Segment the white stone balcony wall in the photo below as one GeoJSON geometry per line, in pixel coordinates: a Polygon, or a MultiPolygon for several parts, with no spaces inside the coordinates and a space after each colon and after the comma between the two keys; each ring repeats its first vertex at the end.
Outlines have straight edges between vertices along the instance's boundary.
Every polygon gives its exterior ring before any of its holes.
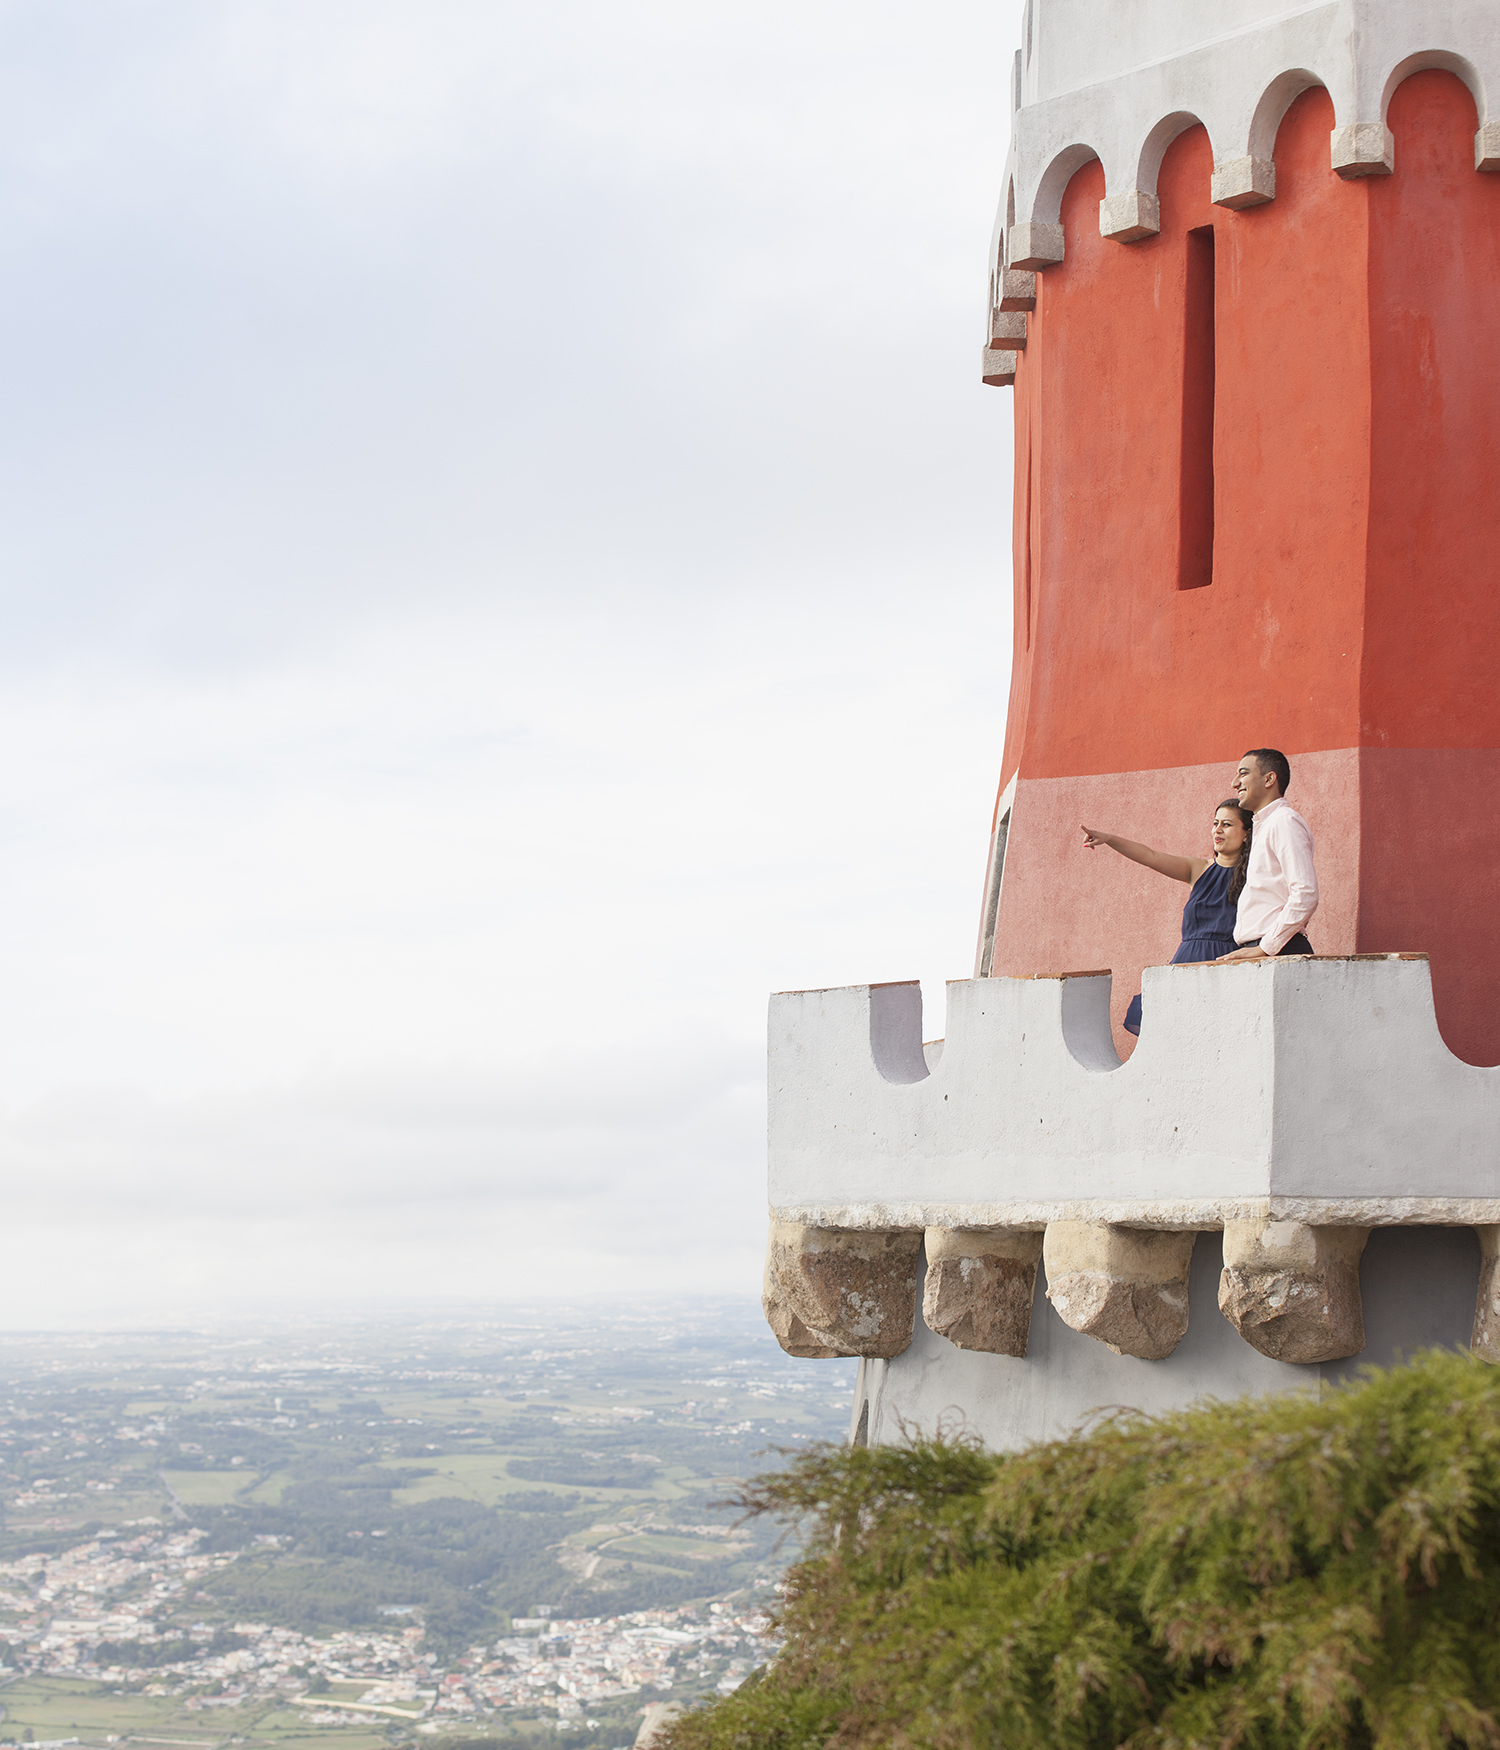
{"type": "Polygon", "coordinates": [[[1109,974],[954,981],[948,985],[947,1037],[930,1071],[921,1044],[921,987],[913,982],[773,996],[769,1032],[769,1191],[773,1216],[819,1226],[856,1229],[1034,1227],[1065,1219],[1198,1231],[1256,1217],[1319,1223],[1500,1223],[1500,1068],[1477,1068],[1454,1057],[1438,1034],[1426,957],[1399,954],[1148,968],[1142,980],[1146,1020],[1134,1056],[1121,1064],[1109,1033],[1109,974]]]}
{"type": "Polygon", "coordinates": [[[1476,1068],[1452,1056],[1437,1031],[1426,957],[1394,954],[1155,968],[1144,973],[1145,1022],[1136,1053],[1122,1064],[1110,1038],[1108,973],[952,982],[945,1041],[922,1043],[921,989],[914,983],[783,994],[772,999],[770,1027],[770,1217],[765,1309],[779,1340],[793,1355],[862,1357],[863,1435],[891,1416],[930,1426],[950,1410],[1010,1444],[1043,1436],[1102,1402],[1161,1407],[1209,1394],[1312,1388],[1362,1357],[1388,1360],[1433,1342],[1470,1344],[1483,1359],[1500,1360],[1500,1068],[1476,1068]]]}

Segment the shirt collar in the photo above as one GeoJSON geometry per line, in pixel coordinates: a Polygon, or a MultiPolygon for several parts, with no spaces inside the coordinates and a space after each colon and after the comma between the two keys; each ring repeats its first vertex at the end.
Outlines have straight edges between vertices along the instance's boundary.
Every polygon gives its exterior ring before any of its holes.
{"type": "Polygon", "coordinates": [[[1255,816],[1257,822],[1269,816],[1273,811],[1286,805],[1286,799],[1282,797],[1277,797],[1270,802],[1262,806],[1255,816]]]}

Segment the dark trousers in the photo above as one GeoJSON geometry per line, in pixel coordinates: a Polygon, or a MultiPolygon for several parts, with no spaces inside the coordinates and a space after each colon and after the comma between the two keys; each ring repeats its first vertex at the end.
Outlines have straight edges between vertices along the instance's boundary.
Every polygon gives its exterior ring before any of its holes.
{"type": "MultiPolygon", "coordinates": [[[[1314,950],[1304,933],[1298,932],[1285,944],[1276,957],[1307,955],[1314,955],[1314,950]]],[[[1242,947],[1259,945],[1261,939],[1257,938],[1252,941],[1238,945],[1242,947]]]]}

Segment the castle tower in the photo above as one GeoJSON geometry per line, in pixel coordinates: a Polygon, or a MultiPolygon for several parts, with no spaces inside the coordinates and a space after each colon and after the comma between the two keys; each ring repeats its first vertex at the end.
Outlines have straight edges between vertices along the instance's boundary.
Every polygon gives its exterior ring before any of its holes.
{"type": "Polygon", "coordinates": [[[1492,0],[1344,0],[1289,9],[1278,0],[1219,0],[1189,8],[1161,1],[1030,0],[1013,75],[1013,136],[997,238],[986,382],[1015,385],[1014,670],[977,975],[1112,967],[1115,1027],[1144,966],[1166,960],[1176,945],[1182,890],[1114,857],[1080,855],[1081,821],[1196,856],[1239,755],[1250,746],[1280,746],[1293,760],[1292,799],[1317,838],[1322,902],[1310,932],[1318,953],[1426,951],[1443,1038],[1468,1063],[1500,1064],[1500,811],[1490,805],[1500,770],[1500,329],[1500,123],[1485,95],[1500,93],[1500,7],[1492,0]]]}
{"type": "Polygon", "coordinates": [[[1309,1390],[1436,1341],[1500,1362],[1500,1066],[1500,814],[1490,802],[1500,768],[1500,334],[1500,129],[1484,94],[1500,91],[1500,0],[1339,0],[1293,8],[1268,0],[1030,0],[1013,80],[1013,137],[996,237],[984,379],[1015,391],[1014,674],[975,977],[949,985],[947,1040],[925,1042],[915,983],[781,994],[770,1014],[768,1321],[791,1354],[862,1358],[850,1437],[875,1441],[960,1420],[1000,1448],[1062,1433],[1100,1404],[1164,1410],[1202,1396],[1309,1390]],[[1082,822],[1195,854],[1240,754],[1261,744],[1291,755],[1291,799],[1316,833],[1322,903],[1310,929],[1319,958],[1169,968],[1184,890],[1119,859],[1081,853],[1082,822]],[[1149,1019],[1129,1060],[1118,1020],[1138,987],[1149,1019]]]}

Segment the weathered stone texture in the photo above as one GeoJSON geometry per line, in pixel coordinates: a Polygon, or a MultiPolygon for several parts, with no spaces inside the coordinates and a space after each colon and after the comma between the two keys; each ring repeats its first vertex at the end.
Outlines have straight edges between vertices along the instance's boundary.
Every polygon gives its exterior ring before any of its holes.
{"type": "Polygon", "coordinates": [[[1275,161],[1246,155],[1232,159],[1216,162],[1211,177],[1211,202],[1236,211],[1273,200],[1275,193],[1275,161]]]}
{"type": "Polygon", "coordinates": [[[1097,1339],[1117,1353],[1157,1361],[1171,1354],[1188,1330],[1188,1275],[1195,1235],[1190,1232],[1157,1232],[1061,1220],[1048,1225],[1044,1246],[1048,1297],[1064,1322],[1079,1332],[1097,1339]]]}
{"type": "Polygon", "coordinates": [[[981,381],[989,386],[1009,386],[1014,384],[1019,354],[1015,351],[986,346],[981,352],[981,381]]]}
{"type": "Polygon", "coordinates": [[[1130,190],[1101,200],[1099,210],[1099,225],[1101,236],[1120,242],[1133,242],[1157,235],[1160,229],[1160,209],[1157,195],[1143,190],[1130,190]]]}
{"type": "Polygon", "coordinates": [[[1028,318],[1024,312],[1007,312],[998,307],[991,310],[989,328],[989,345],[991,349],[1019,351],[1024,350],[1027,344],[1028,318]]]}
{"type": "Polygon", "coordinates": [[[820,1228],[773,1219],[769,1233],[762,1302],[769,1325],[784,1350],[799,1357],[858,1356],[887,1359],[903,1352],[911,1344],[915,1318],[916,1274],[922,1243],[921,1232],[874,1232],[820,1228]]]}
{"type": "Polygon", "coordinates": [[[1036,275],[1007,268],[1001,272],[999,308],[1004,311],[1033,311],[1036,304],[1036,275]]]}
{"type": "Polygon", "coordinates": [[[1043,1242],[1043,1233],[1017,1230],[959,1230],[929,1227],[925,1236],[927,1265],[922,1314],[927,1325],[957,1347],[1024,1358],[1027,1352],[1030,1318],[1043,1242]]]}
{"type": "Polygon", "coordinates": [[[1033,272],[1062,261],[1064,257],[1064,235],[1061,223],[1025,222],[1010,227],[1007,265],[1013,269],[1033,272]]]}
{"type": "Polygon", "coordinates": [[[1334,128],[1331,137],[1331,165],[1339,176],[1347,180],[1373,175],[1388,175],[1394,172],[1394,139],[1389,129],[1379,122],[1369,122],[1334,128]]]}
{"type": "Polygon", "coordinates": [[[1370,1230],[1364,1227],[1317,1227],[1290,1221],[1227,1221],[1224,1230],[1224,1262],[1218,1297],[1220,1309],[1250,1345],[1272,1359],[1305,1365],[1357,1355],[1365,1346],[1359,1275],[1360,1261],[1370,1230]]]}
{"type": "Polygon", "coordinates": [[[1475,1230],[1480,1243],[1481,1261],[1471,1348],[1475,1356],[1492,1363],[1500,1363],[1500,1225],[1479,1225],[1475,1230]]]}

